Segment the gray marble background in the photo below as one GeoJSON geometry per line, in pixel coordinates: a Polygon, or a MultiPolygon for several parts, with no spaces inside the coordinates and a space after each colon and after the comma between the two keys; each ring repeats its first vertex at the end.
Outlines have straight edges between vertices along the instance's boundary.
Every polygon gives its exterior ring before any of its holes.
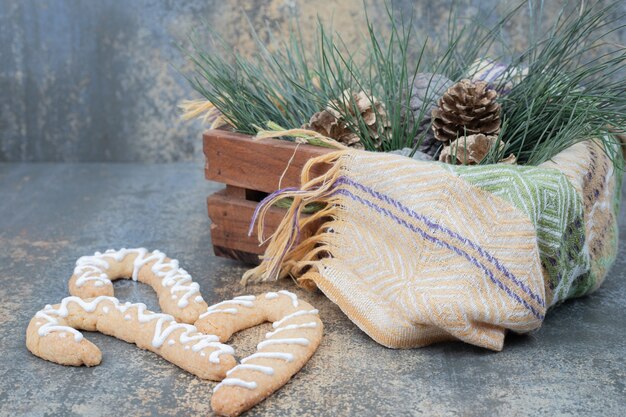
{"type": "MultiPolygon", "coordinates": [[[[268,26],[284,30],[293,12],[300,17],[304,33],[312,33],[317,15],[327,22],[331,20],[347,42],[355,42],[364,29],[362,0],[307,1],[303,0],[97,0],[0,0],[0,161],[85,161],[164,162],[201,159],[201,124],[180,122],[177,105],[182,99],[197,98],[180,72],[190,70],[177,45],[186,45],[186,37],[192,29],[208,25],[216,29],[241,50],[247,51],[252,44],[244,14],[264,37],[268,26]]],[[[415,9],[418,26],[436,38],[445,28],[445,21],[451,1],[395,0],[392,5],[401,10],[415,9]]],[[[519,1],[477,0],[462,1],[464,15],[474,16],[485,10],[495,9],[492,22],[519,1]]],[[[504,30],[502,35],[517,47],[525,46],[528,8],[504,30]]],[[[366,0],[370,16],[384,27],[384,1],[366,0]]],[[[565,0],[547,0],[544,5],[545,22],[550,22],[564,4],[565,0]]],[[[626,36],[623,30],[613,34],[609,41],[624,44],[626,36]]]]}

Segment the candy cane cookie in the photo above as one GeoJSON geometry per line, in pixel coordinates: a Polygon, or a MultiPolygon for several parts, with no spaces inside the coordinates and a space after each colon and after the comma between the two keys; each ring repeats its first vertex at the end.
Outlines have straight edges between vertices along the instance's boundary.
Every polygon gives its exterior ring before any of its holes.
{"type": "Polygon", "coordinates": [[[318,316],[318,311],[292,293],[284,291],[270,292],[258,296],[250,295],[242,296],[210,306],[195,324],[200,331],[217,335],[222,342],[227,341],[233,333],[268,321],[273,322],[273,330],[267,333],[265,339],[257,345],[257,352],[241,360],[241,363],[227,372],[227,377],[215,387],[211,403],[213,410],[219,415],[236,416],[257,404],[281,387],[304,366],[317,349],[322,337],[323,325],[318,316]]]}
{"type": "Polygon", "coordinates": [[[171,315],[148,311],[143,303],[121,303],[115,297],[101,296],[90,299],[83,299],[73,296],[62,299],[61,303],[53,306],[48,305],[34,316],[27,329],[26,342],[27,347],[34,355],[59,364],[78,366],[94,366],[100,364],[102,355],[100,350],[77,330],[97,331],[135,344],[139,347],[151,351],[187,371],[201,378],[219,381],[225,377],[227,372],[235,366],[234,350],[230,346],[220,343],[218,336],[199,333],[194,325],[177,323],[171,315]]]}
{"type": "Polygon", "coordinates": [[[78,259],[72,276],[69,282],[69,288],[70,294],[84,299],[102,296],[114,296],[112,281],[122,278],[128,278],[148,284],[156,291],[161,309],[183,323],[193,324],[202,312],[206,311],[207,305],[200,294],[199,285],[193,281],[189,273],[179,266],[178,260],[167,258],[165,254],[157,250],[150,252],[144,248],[108,250],[103,253],[97,252],[92,256],[85,256],[78,259]]]}

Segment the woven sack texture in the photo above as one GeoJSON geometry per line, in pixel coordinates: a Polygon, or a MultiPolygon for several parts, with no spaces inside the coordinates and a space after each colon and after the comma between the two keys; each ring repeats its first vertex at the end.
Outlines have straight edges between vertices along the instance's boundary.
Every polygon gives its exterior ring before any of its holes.
{"type": "Polygon", "coordinates": [[[527,332],[540,327],[549,308],[567,299],[587,294],[600,287],[617,253],[618,232],[616,220],[619,210],[622,173],[617,158],[620,146],[608,147],[594,141],[584,141],[564,150],[550,161],[538,166],[514,166],[501,164],[480,166],[459,166],[419,161],[396,155],[346,150],[315,158],[303,169],[301,189],[278,190],[258,206],[260,234],[265,210],[280,198],[293,197],[294,202],[271,240],[261,266],[245,273],[244,280],[264,280],[292,275],[304,286],[318,288],[342,309],[349,318],[378,343],[392,348],[410,348],[455,339],[494,350],[502,350],[506,330],[527,332]],[[326,203],[325,209],[312,216],[303,218],[301,209],[312,201],[326,203]],[[332,168],[322,177],[309,178],[310,167],[318,163],[332,163],[332,168]]]}

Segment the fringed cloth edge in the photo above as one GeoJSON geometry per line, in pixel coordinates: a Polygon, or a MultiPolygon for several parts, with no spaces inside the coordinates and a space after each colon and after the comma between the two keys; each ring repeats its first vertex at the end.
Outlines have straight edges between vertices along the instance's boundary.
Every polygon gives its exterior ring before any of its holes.
{"type": "Polygon", "coordinates": [[[265,255],[261,256],[262,264],[244,273],[242,280],[243,285],[248,283],[275,280],[289,276],[297,278],[300,285],[310,289],[315,288],[315,283],[302,274],[310,269],[320,257],[329,255],[328,240],[334,233],[328,230],[328,221],[336,219],[338,207],[334,196],[338,180],[344,172],[345,160],[351,157],[353,150],[340,150],[309,160],[301,172],[301,188],[284,188],[273,193],[260,202],[255,211],[250,226],[249,235],[252,235],[256,223],[257,235],[261,244],[269,240],[265,255]],[[269,238],[265,239],[264,232],[265,218],[270,207],[283,198],[292,198],[293,202],[276,230],[269,238]],[[303,210],[309,203],[323,203],[324,208],[303,219],[303,210]],[[319,164],[327,164],[332,166],[325,174],[315,178],[311,178],[312,167],[319,164]],[[299,242],[303,231],[315,225],[320,224],[312,235],[299,242]]]}
{"type": "MultiPolygon", "coordinates": [[[[242,278],[242,284],[280,279],[289,276],[295,278],[301,286],[311,289],[315,288],[314,278],[321,258],[332,257],[329,241],[336,232],[328,230],[340,211],[340,196],[336,193],[338,179],[347,173],[348,159],[354,157],[355,150],[343,149],[309,160],[301,171],[301,188],[292,187],[279,190],[266,197],[256,208],[250,226],[249,235],[253,234],[255,223],[257,228],[257,235],[261,243],[270,242],[261,260],[261,264],[245,273],[242,278]],[[293,202],[275,232],[266,239],[264,235],[265,218],[270,207],[283,198],[292,198],[293,202]],[[313,202],[324,204],[323,209],[307,217],[303,214],[304,207],[313,202]],[[326,164],[332,166],[324,175],[311,179],[312,168],[319,164],[326,164]],[[301,241],[303,230],[307,230],[306,237],[301,241]]],[[[617,146],[626,152],[626,136],[615,134],[617,146]]],[[[576,182],[573,177],[570,181],[576,182]]]]}

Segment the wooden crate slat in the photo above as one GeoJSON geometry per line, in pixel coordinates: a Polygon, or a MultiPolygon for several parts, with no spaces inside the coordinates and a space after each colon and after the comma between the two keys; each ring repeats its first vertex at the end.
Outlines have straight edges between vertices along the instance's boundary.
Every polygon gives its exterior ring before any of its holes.
{"type": "MultiPolygon", "coordinates": [[[[250,259],[257,260],[253,255],[260,255],[264,253],[267,245],[259,246],[255,227],[253,236],[248,236],[248,228],[255,209],[258,203],[229,196],[226,190],[222,190],[208,197],[207,204],[209,216],[212,220],[211,229],[211,236],[215,254],[241,260],[251,263],[250,259]],[[239,255],[232,251],[241,252],[239,255]]],[[[275,231],[284,217],[286,210],[281,208],[270,207],[265,218],[265,232],[267,237],[275,231]]],[[[305,230],[301,230],[301,240],[309,236],[309,231],[317,228],[321,224],[316,222],[305,230]]],[[[304,219],[309,215],[303,215],[304,219]]]]}
{"type": "MultiPolygon", "coordinates": [[[[259,199],[279,188],[279,179],[283,176],[281,187],[300,186],[300,172],[309,159],[331,152],[332,149],[296,144],[291,142],[272,139],[255,141],[250,136],[219,130],[210,130],[205,133],[203,140],[204,153],[206,158],[205,169],[205,178],[226,184],[226,188],[210,196],[207,201],[208,213],[212,221],[211,228],[211,235],[215,255],[239,260],[247,263],[258,264],[258,255],[264,253],[266,245],[259,246],[256,235],[251,237],[247,236],[249,224],[259,199]]],[[[285,215],[286,210],[273,207],[268,210],[265,225],[267,237],[274,232],[285,215]]],[[[323,174],[329,167],[321,165],[315,168],[311,174],[315,176],[323,174]]]]}
{"type": "MultiPolygon", "coordinates": [[[[206,158],[205,175],[207,179],[242,188],[270,193],[278,189],[280,178],[292,157],[293,159],[282,180],[280,187],[300,186],[300,172],[309,159],[331,152],[333,149],[306,145],[297,145],[291,142],[274,139],[253,140],[250,136],[219,130],[210,130],[204,133],[203,147],[206,158]]],[[[329,167],[321,164],[313,170],[312,176],[322,175],[329,167]]]]}
{"type": "Polygon", "coordinates": [[[241,199],[246,199],[247,190],[245,188],[237,187],[230,185],[226,185],[226,187],[224,190],[225,194],[230,197],[241,199]]]}
{"type": "Polygon", "coordinates": [[[260,260],[258,254],[251,253],[233,249],[227,248],[221,246],[213,245],[214,256],[217,256],[236,260],[248,264],[252,265],[256,265],[260,264],[260,260]]]}
{"type": "MultiPolygon", "coordinates": [[[[257,202],[230,197],[225,189],[208,197],[207,202],[209,216],[212,220],[211,235],[213,245],[245,252],[260,254],[264,253],[265,246],[259,246],[256,234],[250,238],[248,235],[248,230],[250,222],[257,204],[257,202]]],[[[269,209],[265,224],[267,232],[271,234],[277,228],[285,213],[285,210],[273,207],[269,209]]]]}

